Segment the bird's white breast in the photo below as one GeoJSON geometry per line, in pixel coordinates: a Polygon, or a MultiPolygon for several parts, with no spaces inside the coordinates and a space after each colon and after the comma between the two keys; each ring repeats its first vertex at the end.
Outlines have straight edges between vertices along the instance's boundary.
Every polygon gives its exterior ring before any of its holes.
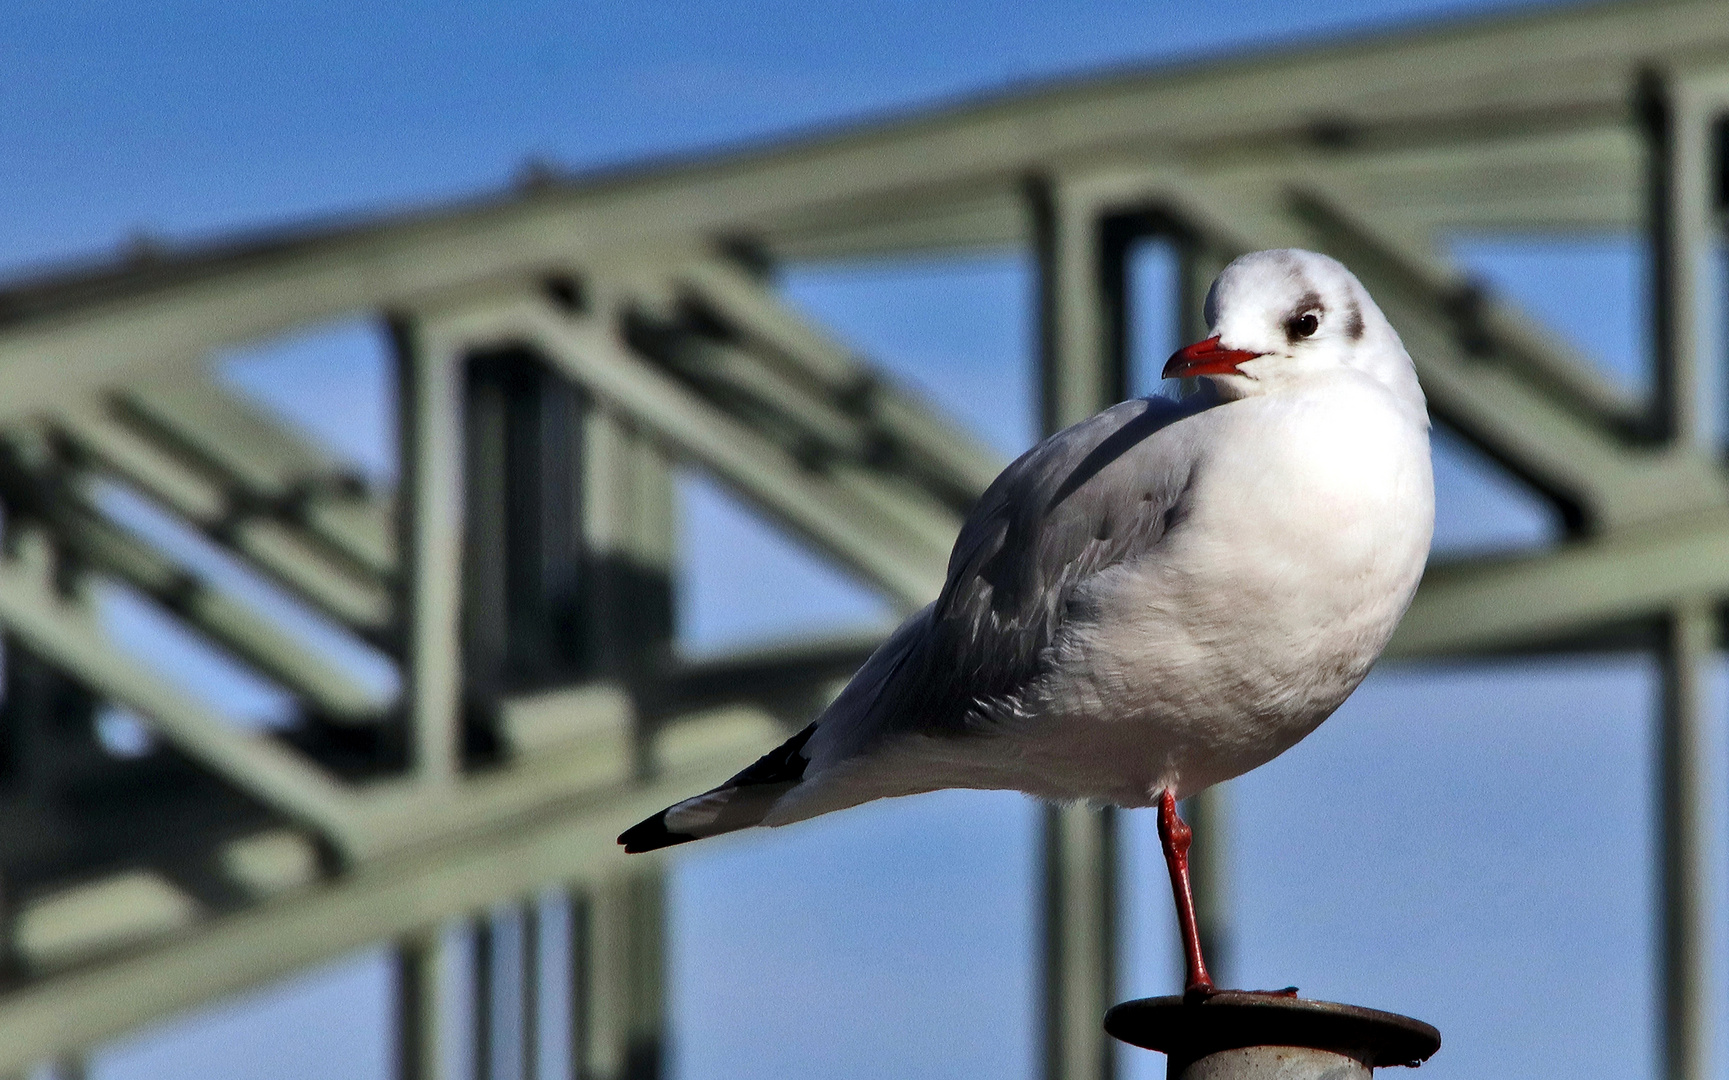
{"type": "Polygon", "coordinates": [[[1090,617],[1077,621],[1057,652],[1064,690],[1045,704],[1065,715],[1071,747],[1115,761],[1115,790],[1090,793],[1113,801],[1148,800],[1167,784],[1186,794],[1264,763],[1313,730],[1359,683],[1393,631],[1420,578],[1432,530],[1433,498],[1426,426],[1366,379],[1331,380],[1313,393],[1246,399],[1192,417],[1200,453],[1178,522],[1153,555],[1103,574],[1092,594],[1090,617]]]}

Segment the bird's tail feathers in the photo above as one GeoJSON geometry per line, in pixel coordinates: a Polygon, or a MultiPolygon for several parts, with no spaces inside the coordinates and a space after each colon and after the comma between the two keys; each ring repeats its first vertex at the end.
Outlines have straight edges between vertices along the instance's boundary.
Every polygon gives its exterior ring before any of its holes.
{"type": "Polygon", "coordinates": [[[719,787],[679,803],[625,831],[619,839],[628,852],[650,851],[757,825],[781,825],[876,798],[929,788],[894,789],[897,778],[890,776],[868,782],[857,758],[874,743],[885,727],[884,689],[895,679],[921,640],[930,608],[904,623],[870,658],[855,677],[817,720],[719,787]],[[808,782],[805,775],[814,758],[820,763],[808,782]]]}
{"type": "Polygon", "coordinates": [[[761,824],[779,798],[799,785],[810,762],[801,752],[817,727],[813,723],[717,788],[674,805],[626,830],[618,839],[628,854],[651,851],[761,824]]]}

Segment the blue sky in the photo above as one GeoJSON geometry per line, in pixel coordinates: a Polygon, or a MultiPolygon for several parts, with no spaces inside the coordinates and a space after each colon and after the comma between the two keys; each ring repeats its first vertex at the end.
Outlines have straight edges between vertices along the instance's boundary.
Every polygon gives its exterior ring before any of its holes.
{"type": "Polygon", "coordinates": [[[467,195],[505,183],[531,157],[582,167],[720,144],[1103,66],[1213,55],[1230,49],[1512,5],[1469,0],[1329,0],[1303,5],[1254,0],[1206,4],[1120,0],[1003,5],[981,0],[814,5],[782,0],[744,4],[705,0],[659,5],[528,0],[491,4],[294,0],[265,6],[186,0],[134,6],[102,0],[16,0],[0,10],[0,178],[9,209],[0,222],[0,266],[108,250],[138,230],[172,239],[308,216],[325,216],[467,195]]]}
{"type": "MultiPolygon", "coordinates": [[[[580,168],[723,144],[1090,68],[1185,58],[1510,5],[1424,0],[1154,3],[612,4],[94,4],[16,0],[0,11],[0,270],[109,256],[143,234],[171,244],[245,228],[424,204],[500,188],[532,157],[580,168]]],[[[1410,1012],[1440,1025],[1448,1043],[1423,1076],[1651,1074],[1649,736],[1654,674],[1641,658],[1585,658],[1469,666],[1384,668],[1308,742],[1233,786],[1231,979],[1410,1012]]],[[[1032,1075],[1031,807],[1017,796],[952,793],[870,807],[798,828],[697,847],[678,865],[673,884],[673,1061],[678,1077],[1032,1075]]],[[[1009,255],[786,270],[785,295],[1011,453],[1032,437],[1026,265],[1009,255]]],[[[386,1076],[386,982],[376,954],[362,955],[118,1042],[93,1059],[100,1078],[386,1076]]],[[[883,615],[879,602],[773,533],[698,477],[682,483],[681,637],[693,649],[883,615]]],[[[1456,237],[1452,251],[1629,383],[1643,382],[1639,253],[1628,238],[1456,237]]],[[[223,357],[228,379],[382,478],[391,474],[388,391],[376,331],[346,322],[223,357]]],[[[1540,543],[1553,527],[1546,512],[1452,438],[1439,441],[1440,544],[1453,550],[1540,543]]],[[[1148,822],[1129,816],[1123,995],[1174,987],[1171,918],[1148,822]]],[[[1144,370],[1171,347],[1167,258],[1152,248],[1136,258],[1137,358],[1144,370]]],[[[244,717],[268,719],[274,699],[244,678],[212,685],[210,659],[188,646],[161,661],[244,717]]],[[[1156,1056],[1132,1055],[1129,1076],[1162,1075],[1156,1056]]],[[[120,604],[116,624],[144,617],[120,604]]]]}

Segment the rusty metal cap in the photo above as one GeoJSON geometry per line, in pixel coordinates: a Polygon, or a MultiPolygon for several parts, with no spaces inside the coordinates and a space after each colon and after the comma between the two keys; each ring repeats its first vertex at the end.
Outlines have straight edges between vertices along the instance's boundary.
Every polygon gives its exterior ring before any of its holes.
{"type": "Polygon", "coordinates": [[[1398,1014],[1270,992],[1225,991],[1201,1000],[1187,1001],[1179,996],[1140,999],[1119,1004],[1108,1011],[1103,1024],[1107,1033],[1126,1043],[1167,1054],[1174,1064],[1191,1062],[1220,1051],[1260,1046],[1293,1046],[1333,1052],[1358,1060],[1370,1068],[1398,1065],[1415,1067],[1438,1051],[1442,1037],[1434,1026],[1398,1014]]]}

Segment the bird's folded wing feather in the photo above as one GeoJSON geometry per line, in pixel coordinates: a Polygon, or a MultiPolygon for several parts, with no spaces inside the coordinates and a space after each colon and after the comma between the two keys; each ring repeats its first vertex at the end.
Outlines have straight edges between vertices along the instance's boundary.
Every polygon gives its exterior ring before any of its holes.
{"type": "Polygon", "coordinates": [[[963,527],[951,555],[946,583],[938,599],[903,625],[866,664],[821,718],[804,753],[828,763],[863,752],[884,736],[900,733],[962,734],[987,724],[992,705],[1011,704],[1042,670],[1048,648],[1069,616],[1079,588],[1104,569],[1148,554],[1181,517],[1195,458],[1194,441],[1168,428],[1213,404],[1209,398],[1182,402],[1153,398],[1127,401],[1047,439],[1010,465],[981,497],[963,527]]]}

